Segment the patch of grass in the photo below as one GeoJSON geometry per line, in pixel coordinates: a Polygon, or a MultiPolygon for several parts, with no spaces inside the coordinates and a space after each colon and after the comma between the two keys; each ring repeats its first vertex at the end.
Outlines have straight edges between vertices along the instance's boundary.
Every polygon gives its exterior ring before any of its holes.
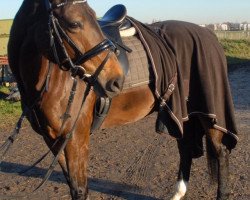
{"type": "Polygon", "coordinates": [[[2,86],[0,86],[0,129],[2,129],[7,126],[15,124],[17,119],[21,114],[21,103],[19,102],[14,102],[6,100],[5,101],[5,97],[10,93],[9,88],[2,86]]]}
{"type": "Polygon", "coordinates": [[[248,40],[236,40],[222,39],[224,40],[220,40],[220,42],[222,45],[225,51],[227,58],[229,64],[240,64],[248,62],[250,62],[250,41],[248,40]]]}
{"type": "Polygon", "coordinates": [[[9,37],[0,37],[0,55],[3,56],[7,55],[7,46],[9,39],[9,37]]]}
{"type": "Polygon", "coordinates": [[[0,20],[0,35],[7,34],[9,34],[11,26],[12,26],[13,20],[14,19],[3,19],[5,20],[0,20]]]}
{"type": "Polygon", "coordinates": [[[9,88],[8,87],[0,86],[0,93],[7,94],[10,92],[9,88]]]}
{"type": "Polygon", "coordinates": [[[0,105],[1,109],[0,114],[0,118],[8,116],[16,116],[21,114],[21,106],[20,102],[13,102],[0,99],[0,105]]]}
{"type": "Polygon", "coordinates": [[[9,34],[13,21],[12,19],[7,19],[5,20],[0,20],[0,55],[7,55],[7,45],[9,38],[9,34]]]}

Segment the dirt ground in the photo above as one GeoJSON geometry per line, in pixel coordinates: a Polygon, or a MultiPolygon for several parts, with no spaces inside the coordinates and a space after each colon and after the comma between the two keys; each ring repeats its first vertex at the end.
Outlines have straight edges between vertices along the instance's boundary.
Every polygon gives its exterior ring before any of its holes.
{"type": "MultiPolygon", "coordinates": [[[[89,166],[89,182],[90,196],[92,200],[106,200],[110,199],[123,200],[166,200],[170,198],[175,188],[176,178],[178,168],[179,158],[175,140],[169,136],[165,136],[157,135],[154,131],[154,126],[156,115],[152,114],[143,120],[133,124],[117,128],[99,131],[91,136],[91,150],[89,166]]],[[[250,65],[236,68],[230,71],[230,81],[234,98],[236,112],[236,116],[239,132],[239,142],[235,150],[232,151],[230,161],[231,182],[232,190],[232,199],[239,200],[246,200],[250,199],[250,168],[249,163],[250,143],[250,65]]],[[[2,171],[14,173],[28,166],[46,152],[47,148],[40,136],[34,133],[26,122],[17,142],[14,145],[1,167],[2,171]]],[[[37,167],[23,176],[17,176],[12,174],[4,175],[0,175],[0,198],[4,199],[8,199],[8,195],[12,195],[29,193],[38,185],[46,171],[52,159],[51,155],[37,167]],[[4,198],[1,195],[6,195],[4,198]]],[[[191,176],[186,199],[193,200],[206,200],[215,199],[216,191],[216,185],[211,185],[207,172],[206,157],[204,156],[193,161],[191,176]]],[[[50,199],[55,200],[65,200],[70,199],[68,186],[59,167],[58,166],[42,190],[32,195],[29,199],[40,200],[50,199]]],[[[3,130],[0,130],[0,144],[6,139],[12,127],[7,127],[3,130]]]]}

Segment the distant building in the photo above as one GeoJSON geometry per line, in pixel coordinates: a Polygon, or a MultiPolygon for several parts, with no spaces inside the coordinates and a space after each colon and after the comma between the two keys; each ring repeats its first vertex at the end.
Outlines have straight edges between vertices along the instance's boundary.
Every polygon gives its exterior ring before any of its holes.
{"type": "Polygon", "coordinates": [[[241,26],[241,30],[248,31],[250,31],[250,24],[248,23],[242,23],[241,26]]]}
{"type": "Polygon", "coordinates": [[[240,23],[229,23],[229,30],[232,31],[237,31],[241,30],[241,26],[240,23]]]}
{"type": "Polygon", "coordinates": [[[229,27],[228,23],[224,23],[220,24],[220,26],[221,30],[226,31],[230,30],[229,29],[229,27]]]}
{"type": "Polygon", "coordinates": [[[218,24],[214,24],[214,31],[220,31],[224,29],[228,29],[227,28],[226,24],[224,24],[216,23],[218,24]]]}
{"type": "Polygon", "coordinates": [[[239,23],[226,22],[222,23],[208,24],[199,24],[199,26],[208,28],[209,29],[215,31],[245,31],[250,32],[250,22],[249,24],[246,20],[245,22],[239,23]]]}

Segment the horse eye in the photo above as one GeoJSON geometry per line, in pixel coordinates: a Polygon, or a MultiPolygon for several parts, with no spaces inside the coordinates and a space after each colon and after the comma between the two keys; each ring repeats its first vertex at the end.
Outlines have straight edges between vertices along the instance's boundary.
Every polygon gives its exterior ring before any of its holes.
{"type": "Polygon", "coordinates": [[[82,26],[81,25],[79,22],[70,22],[69,24],[68,22],[68,27],[72,29],[76,29],[82,26]]]}

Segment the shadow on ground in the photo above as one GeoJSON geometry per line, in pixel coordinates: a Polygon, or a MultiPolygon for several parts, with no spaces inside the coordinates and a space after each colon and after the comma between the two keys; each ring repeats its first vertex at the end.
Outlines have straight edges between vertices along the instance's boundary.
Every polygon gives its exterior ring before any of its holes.
{"type": "Polygon", "coordinates": [[[9,95],[3,92],[0,92],[0,101],[2,99],[6,99],[8,96],[9,95]]]}
{"type": "MultiPolygon", "coordinates": [[[[107,180],[93,178],[89,178],[88,181],[88,185],[89,189],[98,192],[114,196],[121,197],[124,199],[150,200],[159,200],[156,198],[150,197],[145,195],[139,194],[134,193],[133,191],[136,186],[132,185],[122,184],[124,183],[118,183],[107,180]]],[[[14,163],[6,162],[2,162],[0,168],[1,172],[0,173],[6,173],[10,175],[14,175],[30,167],[30,166],[14,163]]],[[[21,174],[21,176],[29,178],[31,177],[34,178],[40,178],[42,179],[45,175],[47,171],[47,169],[42,168],[38,167],[34,167],[33,169],[28,172],[24,174],[21,174]]],[[[54,171],[48,180],[51,181],[59,183],[63,183],[67,184],[65,179],[63,173],[58,171],[54,171]]],[[[140,190],[137,187],[137,191],[140,190]]]]}
{"type": "Polygon", "coordinates": [[[233,71],[241,67],[245,67],[250,66],[250,59],[244,59],[236,57],[227,56],[227,58],[228,68],[229,72],[233,71]]]}

